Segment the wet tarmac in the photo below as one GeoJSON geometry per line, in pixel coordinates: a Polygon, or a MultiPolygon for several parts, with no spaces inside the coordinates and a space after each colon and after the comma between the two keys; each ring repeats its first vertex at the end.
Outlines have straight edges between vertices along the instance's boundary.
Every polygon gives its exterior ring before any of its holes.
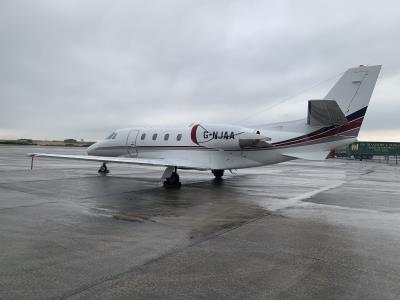
{"type": "Polygon", "coordinates": [[[0,149],[0,299],[18,298],[35,299],[51,298],[64,299],[111,298],[142,299],[192,299],[203,298],[252,299],[400,299],[400,167],[364,161],[329,160],[322,162],[295,161],[256,169],[240,170],[235,174],[228,174],[222,182],[214,182],[210,173],[181,171],[182,189],[166,190],[161,187],[160,178],[162,169],[121,165],[109,165],[111,172],[107,177],[97,175],[98,163],[36,159],[34,170],[29,171],[30,159],[23,154],[35,151],[46,151],[50,153],[82,153],[84,149],[17,147],[3,145],[0,149]]]}

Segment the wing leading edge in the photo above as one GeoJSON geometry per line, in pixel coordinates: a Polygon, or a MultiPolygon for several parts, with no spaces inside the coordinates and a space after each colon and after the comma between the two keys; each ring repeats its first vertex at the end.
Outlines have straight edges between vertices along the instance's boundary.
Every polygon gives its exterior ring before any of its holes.
{"type": "Polygon", "coordinates": [[[158,159],[137,158],[127,157],[111,157],[101,156],[79,155],[67,155],[57,154],[35,153],[30,153],[27,155],[33,158],[36,157],[63,159],[75,160],[94,161],[105,163],[120,163],[137,165],[154,166],[168,167],[172,166],[180,168],[188,168],[199,169],[198,165],[196,165],[186,161],[174,161],[162,158],[158,159]]]}

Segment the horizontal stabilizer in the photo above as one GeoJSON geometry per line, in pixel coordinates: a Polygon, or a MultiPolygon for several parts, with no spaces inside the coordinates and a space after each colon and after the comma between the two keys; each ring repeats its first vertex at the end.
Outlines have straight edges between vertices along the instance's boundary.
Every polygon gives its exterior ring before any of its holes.
{"type": "Polygon", "coordinates": [[[317,151],[313,152],[293,152],[282,153],[283,155],[295,158],[309,160],[323,160],[327,158],[330,152],[331,151],[317,151]]]}
{"type": "Polygon", "coordinates": [[[313,126],[343,125],[347,123],[347,120],[344,114],[335,100],[309,100],[308,105],[308,113],[307,124],[313,126]]]}

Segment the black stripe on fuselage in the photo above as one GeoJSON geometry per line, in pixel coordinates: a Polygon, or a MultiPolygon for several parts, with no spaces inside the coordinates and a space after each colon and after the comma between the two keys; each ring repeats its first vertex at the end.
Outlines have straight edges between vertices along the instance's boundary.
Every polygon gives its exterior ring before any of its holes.
{"type": "Polygon", "coordinates": [[[366,113],[368,106],[365,107],[347,116],[346,117],[346,118],[349,122],[359,118],[362,117],[364,117],[366,113]]]}

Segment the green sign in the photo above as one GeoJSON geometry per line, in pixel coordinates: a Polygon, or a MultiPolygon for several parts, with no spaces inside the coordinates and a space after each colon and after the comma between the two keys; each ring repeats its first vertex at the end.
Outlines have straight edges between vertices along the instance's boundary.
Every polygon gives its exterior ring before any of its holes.
{"type": "Polygon", "coordinates": [[[352,155],[356,154],[357,155],[365,154],[372,155],[400,155],[400,143],[380,142],[358,142],[350,145],[349,146],[349,151],[352,155]]]}

